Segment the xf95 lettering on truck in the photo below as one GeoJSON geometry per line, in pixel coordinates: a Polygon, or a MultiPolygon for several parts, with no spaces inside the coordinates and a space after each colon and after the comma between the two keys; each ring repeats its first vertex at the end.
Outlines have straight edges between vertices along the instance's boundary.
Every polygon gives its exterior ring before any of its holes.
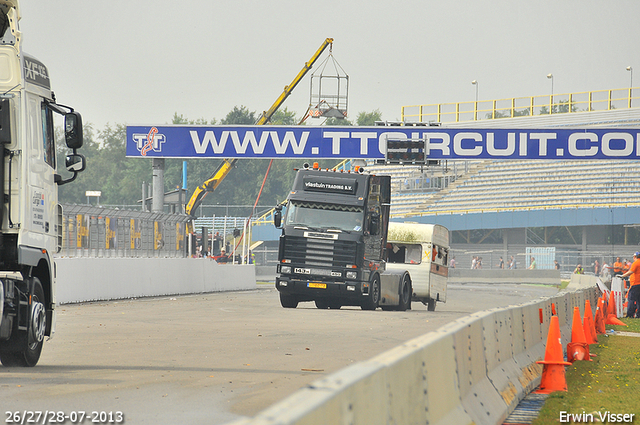
{"type": "MultiPolygon", "coordinates": [[[[300,302],[311,301],[320,309],[338,309],[344,306],[359,306],[365,310],[374,310],[379,307],[385,310],[410,310],[412,300],[419,300],[428,305],[434,295],[427,292],[415,293],[411,273],[400,264],[387,269],[390,198],[390,176],[364,173],[362,168],[355,172],[322,171],[316,162],[313,167],[306,165],[297,172],[292,190],[286,202],[286,212],[281,205],[275,208],[274,225],[282,229],[279,244],[276,284],[282,306],[286,308],[296,308],[300,302]]],[[[439,300],[445,302],[446,276],[439,300]]],[[[397,241],[395,246],[405,252],[405,241],[397,241]]],[[[431,284],[427,281],[416,285],[417,288],[429,288],[431,284]]],[[[399,258],[396,251],[393,262],[402,263],[399,258]]],[[[430,278],[429,272],[421,274],[422,278],[430,278]]],[[[443,253],[449,248],[442,242],[443,253]]],[[[435,308],[435,297],[431,307],[435,308]]]]}
{"type": "Polygon", "coordinates": [[[22,35],[19,29],[20,10],[18,0],[0,0],[0,178],[0,353],[0,360],[4,366],[35,366],[39,359],[45,337],[51,337],[55,331],[55,292],[56,272],[52,254],[60,250],[62,243],[62,208],[58,201],[58,186],[71,182],[85,168],[86,159],[76,151],[83,145],[81,115],[69,107],[57,104],[50,86],[49,74],[45,65],[22,51],[22,35]],[[54,134],[54,118],[57,114],[64,116],[64,130],[67,147],[74,152],[66,156],[66,169],[73,174],[65,179],[58,172],[54,134]]]}

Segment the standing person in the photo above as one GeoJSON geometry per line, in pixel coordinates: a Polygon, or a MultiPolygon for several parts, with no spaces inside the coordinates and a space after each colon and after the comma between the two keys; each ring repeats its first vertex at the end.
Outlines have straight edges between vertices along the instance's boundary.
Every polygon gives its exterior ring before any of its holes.
{"type": "Polygon", "coordinates": [[[574,270],[573,274],[584,274],[584,271],[582,266],[580,265],[582,264],[578,264],[574,270]]]}
{"type": "Polygon", "coordinates": [[[450,261],[450,268],[456,269],[454,268],[456,268],[456,264],[455,255],[450,261]]]}
{"type": "Polygon", "coordinates": [[[516,269],[516,261],[512,255],[510,258],[509,270],[510,269],[516,269]]]}
{"type": "Polygon", "coordinates": [[[608,281],[610,278],[610,272],[611,266],[608,265],[606,261],[604,259],[602,267],[601,276],[603,280],[608,281]]]}
{"type": "Polygon", "coordinates": [[[597,259],[596,259],[594,263],[594,272],[595,276],[599,276],[600,272],[600,265],[597,259]]]}
{"type": "Polygon", "coordinates": [[[503,257],[500,257],[498,266],[500,269],[504,269],[505,267],[505,266],[504,262],[503,257]]]}
{"type": "Polygon", "coordinates": [[[527,268],[531,270],[536,269],[536,264],[535,257],[531,257],[531,258],[530,266],[527,268]]]}
{"type": "Polygon", "coordinates": [[[629,318],[640,317],[640,252],[636,252],[634,255],[634,261],[628,271],[621,275],[623,278],[630,277],[630,288],[628,294],[628,308],[626,317],[629,318]]]}
{"type": "Polygon", "coordinates": [[[482,257],[478,257],[476,265],[477,270],[478,269],[482,269],[482,257]]]}
{"type": "Polygon", "coordinates": [[[613,272],[614,270],[613,276],[619,276],[623,274],[623,270],[624,266],[622,262],[621,261],[620,257],[617,257],[616,260],[613,265],[613,272]]]}
{"type": "Polygon", "coordinates": [[[560,265],[557,260],[554,260],[554,267],[556,270],[560,270],[560,265]]]}
{"type": "Polygon", "coordinates": [[[219,256],[215,259],[217,263],[225,263],[229,262],[229,258],[226,253],[226,251],[223,247],[221,250],[220,256],[219,256]]]}
{"type": "Polygon", "coordinates": [[[477,263],[477,258],[475,255],[472,260],[471,267],[471,269],[476,269],[477,263]]]}

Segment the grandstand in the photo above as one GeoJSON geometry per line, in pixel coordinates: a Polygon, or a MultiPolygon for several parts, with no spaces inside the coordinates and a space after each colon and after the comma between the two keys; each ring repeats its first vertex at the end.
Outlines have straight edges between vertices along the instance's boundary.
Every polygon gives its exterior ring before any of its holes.
{"type": "MultiPolygon", "coordinates": [[[[495,267],[499,257],[515,256],[519,268],[528,265],[532,250],[552,246],[563,271],[570,273],[578,262],[588,267],[596,259],[608,262],[613,255],[627,256],[640,248],[640,162],[612,160],[487,160],[483,161],[447,161],[435,168],[406,167],[403,172],[396,167],[369,165],[369,172],[391,174],[393,183],[391,206],[393,220],[443,224],[451,230],[452,252],[456,256],[459,267],[469,267],[472,255],[484,256],[488,267],[495,267]],[[431,183],[435,179],[444,183],[440,185],[431,183]],[[429,180],[429,187],[419,184],[429,180]]],[[[442,123],[442,127],[471,128],[640,128],[640,108],[613,107],[609,102],[607,110],[575,111],[531,116],[465,121],[454,120],[442,123]]]]}
{"type": "MultiPolygon", "coordinates": [[[[457,184],[448,186],[437,192],[429,191],[423,192],[396,190],[392,199],[392,212],[394,216],[408,216],[435,213],[471,213],[476,212],[520,209],[617,207],[624,207],[630,205],[640,205],[640,163],[628,161],[606,161],[600,160],[568,161],[529,160],[503,161],[486,161],[469,170],[474,172],[453,176],[457,184]]],[[[405,175],[412,175],[410,170],[405,175]]]]}
{"type": "MultiPolygon", "coordinates": [[[[553,208],[621,208],[629,206],[640,206],[640,162],[616,160],[484,160],[468,161],[444,161],[440,166],[432,167],[369,165],[369,171],[392,175],[392,199],[391,212],[394,217],[412,217],[439,214],[467,214],[491,211],[513,211],[521,209],[538,210],[553,208]]],[[[623,108],[627,104],[631,105],[631,97],[616,110],[609,101],[607,110],[549,114],[462,122],[454,121],[442,123],[442,127],[478,128],[640,128],[640,108],[623,108]]]]}

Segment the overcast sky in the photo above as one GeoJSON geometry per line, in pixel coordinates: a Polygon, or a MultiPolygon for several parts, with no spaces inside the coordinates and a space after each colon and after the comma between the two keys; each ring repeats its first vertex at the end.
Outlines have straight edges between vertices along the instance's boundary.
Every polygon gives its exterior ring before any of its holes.
{"type": "MultiPolygon", "coordinates": [[[[478,80],[479,100],[551,94],[551,83],[546,74],[554,74],[554,93],[629,88],[631,74],[625,68],[631,65],[636,73],[634,86],[640,86],[640,0],[500,0],[322,1],[115,0],[109,1],[65,0],[21,0],[23,49],[47,65],[58,102],[75,107],[98,130],[110,124],[162,125],[170,122],[175,111],[190,119],[222,119],[235,106],[245,105],[251,111],[266,111],[327,37],[334,37],[333,55],[350,77],[349,118],[354,120],[358,112],[380,109],[384,120],[400,120],[401,106],[407,105],[475,100],[476,89],[470,81],[478,80]]],[[[283,106],[301,116],[309,105],[310,73],[283,106]]]]}

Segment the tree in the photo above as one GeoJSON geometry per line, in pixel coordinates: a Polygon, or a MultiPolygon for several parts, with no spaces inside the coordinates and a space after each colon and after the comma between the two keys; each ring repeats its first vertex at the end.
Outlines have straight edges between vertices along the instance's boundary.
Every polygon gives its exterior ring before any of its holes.
{"type": "MultiPolygon", "coordinates": [[[[570,103],[569,100],[559,100],[552,105],[551,112],[552,114],[572,112],[578,112],[579,108],[574,104],[570,103]]],[[[549,114],[549,109],[546,105],[541,107],[539,114],[541,115],[545,115],[549,114]]]]}
{"type": "Polygon", "coordinates": [[[346,119],[343,119],[331,117],[327,119],[326,120],[323,125],[330,126],[352,126],[353,124],[352,122],[346,119]]]}
{"type": "Polygon", "coordinates": [[[521,110],[514,110],[514,117],[526,116],[530,116],[530,108],[525,108],[521,110]]]}
{"type": "Polygon", "coordinates": [[[244,106],[239,107],[235,106],[232,111],[229,112],[225,118],[221,120],[221,124],[226,125],[236,124],[243,125],[251,125],[255,124],[257,120],[255,112],[251,112],[244,106]]]}
{"type": "Polygon", "coordinates": [[[356,121],[358,126],[374,126],[376,121],[382,121],[382,114],[379,109],[377,109],[369,113],[365,112],[360,112],[357,117],[356,121]]]}
{"type": "Polygon", "coordinates": [[[276,125],[297,125],[299,121],[294,112],[290,111],[285,107],[284,109],[280,109],[275,112],[272,116],[270,120],[269,124],[276,125]]]}
{"type": "Polygon", "coordinates": [[[178,115],[175,111],[172,121],[172,124],[178,125],[178,124],[201,125],[216,125],[217,121],[215,118],[211,119],[208,123],[206,119],[202,118],[195,120],[189,120],[184,118],[182,114],[178,115]]]}

